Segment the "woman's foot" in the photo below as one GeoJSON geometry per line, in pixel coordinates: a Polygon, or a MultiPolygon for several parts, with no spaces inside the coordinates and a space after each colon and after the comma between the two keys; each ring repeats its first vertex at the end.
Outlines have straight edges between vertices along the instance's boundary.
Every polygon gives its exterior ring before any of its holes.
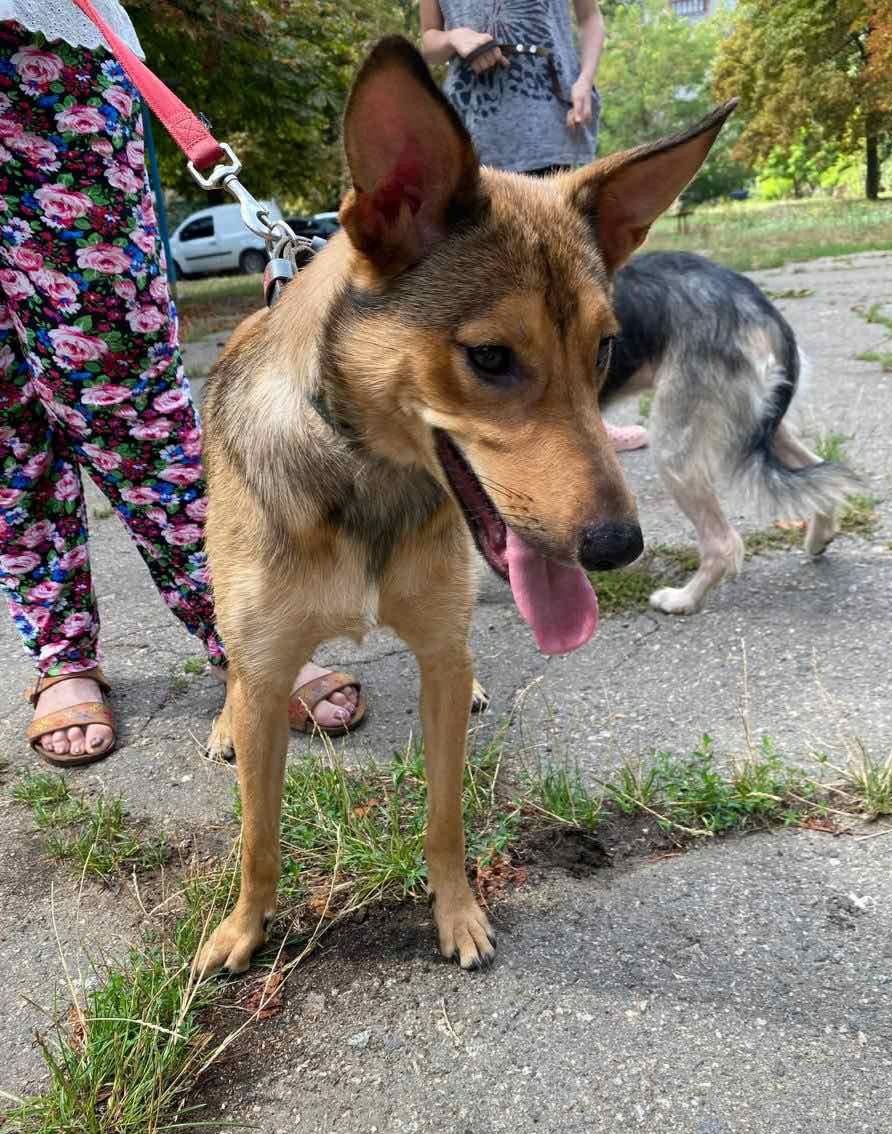
{"type": "MultiPolygon", "coordinates": [[[[313,708],[313,717],[322,728],[335,728],[348,726],[356,711],[359,699],[359,689],[355,686],[348,686],[331,694],[329,698],[319,701],[313,708]]],[[[333,671],[310,662],[303,666],[294,682],[293,691],[298,689],[333,671]]],[[[227,677],[227,669],[215,665],[211,670],[219,679],[225,682],[227,677]]]]}
{"type": "MultiPolygon", "coordinates": [[[[41,734],[37,741],[37,748],[48,756],[85,756],[98,758],[110,751],[115,739],[112,728],[103,724],[89,724],[84,727],[72,726],[41,734]]],[[[86,702],[103,703],[102,692],[97,682],[89,676],[71,678],[48,687],[41,692],[35,704],[34,720],[71,709],[86,702]]]]}
{"type": "Polygon", "coordinates": [[[639,426],[617,427],[605,422],[608,437],[616,451],[627,451],[640,449],[645,447],[650,443],[647,431],[639,426]]]}
{"type": "MultiPolygon", "coordinates": [[[[312,716],[322,728],[334,728],[348,726],[356,711],[358,702],[359,692],[356,686],[347,686],[342,689],[331,693],[329,697],[320,701],[312,707],[312,716]]],[[[308,663],[300,671],[294,684],[294,690],[331,672],[331,670],[318,666],[313,663],[308,663]]]]}

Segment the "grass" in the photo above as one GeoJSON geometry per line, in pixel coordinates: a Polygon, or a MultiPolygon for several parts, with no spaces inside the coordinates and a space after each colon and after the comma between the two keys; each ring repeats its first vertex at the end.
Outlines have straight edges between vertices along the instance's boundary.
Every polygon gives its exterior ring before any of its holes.
{"type": "MultiPolygon", "coordinates": [[[[188,1101],[193,1086],[239,1032],[217,1039],[205,1025],[209,1009],[231,995],[231,986],[218,979],[195,984],[189,964],[206,933],[232,906],[237,889],[235,845],[229,858],[194,868],[165,902],[150,934],[121,960],[95,967],[96,982],[81,993],[71,987],[71,1009],[37,1040],[51,1074],[46,1093],[14,1102],[4,1117],[4,1134],[156,1134],[163,1131],[207,1128],[210,1119],[188,1101]]],[[[529,832],[548,824],[588,831],[645,816],[678,842],[780,823],[804,823],[828,814],[822,787],[800,770],[788,768],[768,740],[744,758],[723,762],[706,735],[690,754],[657,753],[651,760],[625,765],[614,779],[590,789],[577,769],[547,766],[523,777],[517,796],[500,789],[505,729],[470,755],[464,781],[464,815],[468,840],[468,866],[481,892],[488,881],[523,877],[520,869],[511,874],[510,859],[529,832]]],[[[286,771],[282,823],[283,869],[273,944],[257,959],[262,967],[240,1031],[262,1015],[286,976],[314,946],[321,932],[345,915],[371,903],[424,897],[426,876],[423,849],[426,803],[421,746],[411,743],[389,763],[347,772],[329,752],[309,756],[286,771]],[[295,959],[283,961],[285,940],[303,945],[295,959]]],[[[843,769],[834,769],[825,756],[818,762],[842,777],[832,789],[846,810],[872,816],[892,813],[892,758],[877,764],[861,748],[843,769]]],[[[97,809],[76,798],[58,776],[26,776],[15,789],[15,799],[31,807],[39,826],[78,826],[97,809]]],[[[84,863],[95,861],[96,849],[117,850],[120,840],[96,836],[84,863]]],[[[150,864],[133,853],[105,861],[108,869],[131,863],[150,864]]]]}
{"type": "Polygon", "coordinates": [[[654,397],[654,391],[646,391],[640,394],[638,401],[638,409],[639,417],[642,423],[646,423],[649,419],[652,408],[654,397]]]}
{"type": "Polygon", "coordinates": [[[839,522],[841,531],[864,538],[869,538],[874,534],[880,523],[880,519],[876,511],[876,505],[880,502],[878,497],[863,495],[852,495],[847,498],[846,504],[840,516],[839,522]]]}
{"type": "Polygon", "coordinates": [[[769,289],[764,289],[764,294],[771,300],[784,300],[808,298],[814,295],[814,289],[808,288],[801,288],[799,289],[791,288],[779,291],[773,291],[769,289]]]}
{"type": "Polygon", "coordinates": [[[862,361],[879,363],[884,372],[892,372],[892,352],[867,351],[859,353],[855,356],[856,360],[862,361]]]}
{"type": "Polygon", "coordinates": [[[828,785],[829,790],[842,799],[845,806],[856,810],[869,820],[875,820],[882,816],[892,815],[892,751],[883,759],[879,759],[870,754],[862,742],[858,739],[848,746],[846,763],[841,766],[834,764],[826,753],[818,753],[816,758],[822,767],[836,774],[840,778],[828,785]]]}
{"type": "Polygon", "coordinates": [[[877,302],[865,308],[863,305],[857,305],[852,308],[854,312],[862,317],[867,323],[872,324],[881,325],[892,334],[892,315],[888,315],[884,313],[884,308],[889,307],[889,302],[877,302]]]}
{"type": "Polygon", "coordinates": [[[94,803],[72,792],[67,782],[59,775],[48,773],[26,773],[14,786],[12,796],[18,802],[29,806],[37,826],[44,833],[46,848],[52,858],[74,865],[82,876],[98,876],[106,881],[123,869],[150,870],[162,865],[168,854],[165,838],[159,835],[143,840],[138,828],[128,821],[123,800],[119,797],[101,798],[94,803]]]}
{"type": "Polygon", "coordinates": [[[208,666],[204,658],[196,657],[189,657],[184,660],[183,665],[183,670],[186,674],[195,676],[203,674],[208,666]]]}
{"type": "Polygon", "coordinates": [[[91,516],[94,520],[101,521],[111,517],[114,513],[113,507],[109,504],[99,504],[92,507],[90,512],[91,516]]]}
{"type": "Polygon", "coordinates": [[[875,250],[892,250],[892,200],[866,201],[810,200],[770,203],[749,201],[697,207],[689,220],[689,232],[679,235],[674,218],[664,218],[655,223],[646,250],[687,250],[702,253],[732,268],[742,271],[779,267],[789,262],[875,250]]]}
{"type": "Polygon", "coordinates": [[[260,276],[233,275],[178,282],[176,303],[179,317],[181,337],[184,343],[191,343],[215,332],[228,335],[238,322],[263,306],[262,284],[260,276]]]}
{"type": "Polygon", "coordinates": [[[815,439],[815,454],[823,460],[829,462],[844,463],[847,459],[846,443],[852,440],[851,436],[835,431],[829,431],[818,434],[815,439]]]}

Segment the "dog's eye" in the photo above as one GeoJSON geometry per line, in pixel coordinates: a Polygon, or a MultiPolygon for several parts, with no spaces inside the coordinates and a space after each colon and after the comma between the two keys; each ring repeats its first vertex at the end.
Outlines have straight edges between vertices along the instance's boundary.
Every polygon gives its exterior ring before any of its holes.
{"type": "Polygon", "coordinates": [[[610,364],[612,356],[615,340],[615,336],[608,336],[601,339],[597,353],[596,366],[599,372],[606,371],[610,364]]]}
{"type": "Polygon", "coordinates": [[[465,348],[469,364],[483,380],[498,385],[509,385],[517,379],[517,369],[513,352],[507,347],[495,344],[486,344],[479,346],[465,348]]]}

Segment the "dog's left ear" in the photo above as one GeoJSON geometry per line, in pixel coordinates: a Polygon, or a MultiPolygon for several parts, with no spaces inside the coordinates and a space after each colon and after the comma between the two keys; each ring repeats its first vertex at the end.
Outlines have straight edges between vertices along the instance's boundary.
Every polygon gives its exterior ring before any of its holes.
{"type": "Polygon", "coordinates": [[[609,273],[615,271],[644,240],[652,223],[669,207],[699,170],[723,125],[737,104],[738,99],[731,99],[684,133],[612,155],[564,178],[572,203],[589,218],[595,229],[597,241],[609,273]]]}
{"type": "Polygon", "coordinates": [[[420,54],[402,37],[390,37],[379,42],[363,66],[353,88],[345,112],[344,141],[353,187],[341,207],[340,219],[354,246],[372,261],[379,271],[390,276],[421,259],[446,233],[449,226],[472,206],[477,196],[479,164],[470,138],[456,113],[435,84],[420,54]]]}

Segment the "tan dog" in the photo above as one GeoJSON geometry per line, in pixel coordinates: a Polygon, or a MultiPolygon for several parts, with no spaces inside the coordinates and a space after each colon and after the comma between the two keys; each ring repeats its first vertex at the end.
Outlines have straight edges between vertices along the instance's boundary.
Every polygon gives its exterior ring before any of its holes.
{"type": "Polygon", "coordinates": [[[218,616],[231,667],[226,703],[211,735],[211,752],[237,755],[243,811],[242,880],[237,906],[207,941],[196,962],[200,972],[245,970],[274,911],[280,864],[279,819],[288,730],[287,701],[296,673],[322,641],[345,633],[360,639],[373,625],[390,625],[412,648],[420,665],[429,801],[426,859],[441,952],[469,969],[493,956],[493,935],[466,878],[461,792],[472,675],[467,633],[475,595],[472,538],[491,567],[510,583],[519,608],[545,652],[565,652],[587,641],[597,625],[597,603],[583,569],[617,567],[635,559],[643,548],[635,508],[599,415],[597,396],[617,324],[611,306],[611,276],[696,172],[734,104],[726,105],[685,135],[610,157],[574,173],[542,181],[480,168],[469,137],[412,46],[391,38],[377,45],[358,77],[345,114],[345,148],[354,186],[340,210],[344,229],[285,292],[276,306],[249,319],[237,330],[211,377],[205,423],[210,499],[207,538],[218,616]]]}

